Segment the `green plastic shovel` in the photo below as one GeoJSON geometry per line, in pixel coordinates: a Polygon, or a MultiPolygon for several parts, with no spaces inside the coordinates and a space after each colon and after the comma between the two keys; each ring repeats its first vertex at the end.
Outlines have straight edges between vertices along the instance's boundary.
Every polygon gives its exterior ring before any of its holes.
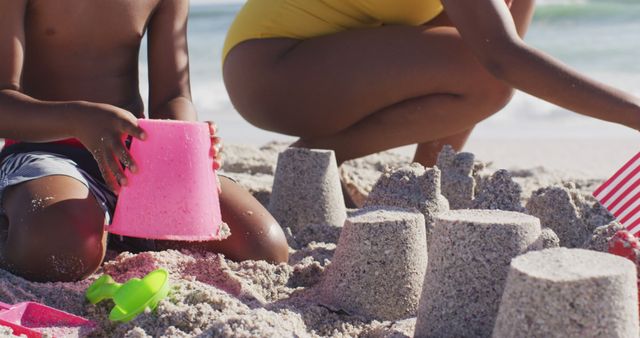
{"type": "Polygon", "coordinates": [[[160,300],[164,299],[168,294],[170,287],[167,270],[162,269],[157,269],[146,275],[143,279],[135,278],[131,279],[123,284],[116,283],[111,276],[105,274],[90,285],[86,292],[86,297],[93,305],[105,299],[113,299],[115,306],[110,313],[109,318],[112,321],[128,322],[147,309],[155,310],[160,300]]]}

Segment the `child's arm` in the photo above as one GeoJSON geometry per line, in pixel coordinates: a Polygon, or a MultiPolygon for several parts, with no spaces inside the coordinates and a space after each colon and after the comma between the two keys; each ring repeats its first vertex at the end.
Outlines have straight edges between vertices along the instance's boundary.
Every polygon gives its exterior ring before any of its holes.
{"type": "Polygon", "coordinates": [[[28,0],[0,0],[0,137],[32,142],[45,142],[76,137],[94,154],[107,181],[115,189],[119,182],[124,184],[124,177],[118,160],[128,163],[134,163],[121,142],[121,135],[126,133],[140,138],[143,132],[137,125],[135,117],[129,112],[107,104],[97,104],[80,101],[56,102],[38,100],[23,93],[20,82],[24,59],[25,39],[24,19],[28,0]]]}
{"type": "MultiPolygon", "coordinates": [[[[162,0],[150,21],[148,29],[149,96],[149,118],[191,121],[197,121],[196,111],[191,99],[187,34],[187,25],[189,6],[189,0],[162,0]]],[[[221,165],[220,148],[221,139],[216,136],[216,127],[212,122],[208,122],[210,126],[212,138],[212,154],[215,158],[214,169],[219,169],[221,165]]]]}
{"type": "Polygon", "coordinates": [[[463,39],[478,59],[493,75],[514,87],[545,100],[581,114],[612,122],[619,123],[635,129],[640,129],[640,99],[616,89],[597,82],[573,70],[541,52],[525,44],[518,35],[511,15],[503,0],[442,0],[449,17],[455,25],[463,39]]]}
{"type": "Polygon", "coordinates": [[[24,56],[25,46],[24,19],[27,4],[27,0],[0,0],[0,137],[13,138],[28,141],[47,141],[71,137],[72,133],[67,116],[73,108],[71,103],[45,102],[36,100],[21,93],[21,85],[20,81],[24,56]]]}
{"type": "Polygon", "coordinates": [[[189,73],[189,66],[187,40],[187,25],[189,6],[189,0],[162,0],[149,22],[148,31],[149,96],[149,118],[193,121],[197,120],[196,112],[191,97],[189,73]]]}

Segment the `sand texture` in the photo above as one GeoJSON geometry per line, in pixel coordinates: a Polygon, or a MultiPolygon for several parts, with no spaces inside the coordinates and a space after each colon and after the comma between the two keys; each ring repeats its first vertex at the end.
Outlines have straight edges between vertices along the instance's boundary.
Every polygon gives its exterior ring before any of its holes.
{"type": "Polygon", "coordinates": [[[392,167],[400,167],[411,164],[410,157],[391,152],[383,152],[385,153],[376,154],[363,158],[351,160],[344,163],[340,166],[340,171],[341,179],[348,191],[352,200],[357,206],[362,207],[369,194],[381,175],[392,167]]]}
{"type": "Polygon", "coordinates": [[[426,226],[426,231],[427,240],[428,242],[433,231],[435,216],[450,209],[448,202],[441,193],[441,188],[440,171],[437,167],[431,168],[426,168],[417,163],[415,163],[395,169],[388,168],[385,172],[379,179],[371,191],[365,203],[365,207],[387,206],[419,211],[424,215],[426,226]]]}
{"type": "MultiPolygon", "coordinates": [[[[254,261],[235,263],[217,254],[173,251],[151,252],[137,254],[109,252],[102,268],[87,280],[74,283],[32,283],[0,269],[0,301],[8,303],[35,301],[85,317],[97,323],[100,328],[92,335],[98,337],[398,337],[410,337],[414,335],[416,316],[401,320],[384,320],[323,305],[321,285],[328,279],[331,261],[362,270],[368,269],[366,261],[356,262],[368,249],[374,249],[375,237],[369,247],[354,244],[347,246],[361,254],[334,258],[343,225],[330,225],[309,221],[308,225],[299,227],[295,233],[285,228],[292,248],[289,263],[276,265],[254,261]],[[85,301],[83,295],[89,284],[103,273],[111,274],[119,283],[133,277],[141,277],[158,267],[167,268],[173,285],[169,297],[161,302],[156,312],[144,313],[128,324],[111,324],[107,319],[111,305],[108,300],[94,307],[85,301]]],[[[482,191],[492,192],[509,191],[508,199],[493,199],[491,193],[485,194],[488,205],[514,206],[516,188],[510,182],[520,185],[521,206],[527,205],[534,191],[556,187],[567,190],[558,212],[547,215],[545,225],[561,234],[565,224],[584,224],[584,233],[576,237],[575,243],[596,250],[606,249],[605,243],[618,226],[589,196],[604,176],[588,177],[531,166],[508,171],[512,180],[491,180],[492,175],[499,169],[470,155],[464,155],[454,164],[453,184],[464,185],[460,200],[470,203],[481,196],[482,191]],[[470,171],[468,157],[475,158],[470,171]]],[[[269,205],[276,172],[278,153],[286,148],[285,144],[271,143],[259,148],[237,145],[225,145],[224,173],[234,178],[264,204],[269,205]]],[[[408,155],[386,152],[345,163],[337,174],[348,187],[352,198],[364,204],[373,188],[383,175],[393,176],[394,171],[409,166],[411,159],[408,155]]],[[[410,266],[399,258],[409,253],[395,249],[375,262],[385,266],[384,270],[378,269],[381,283],[390,280],[410,266]]],[[[418,230],[407,225],[415,223],[415,218],[408,217],[404,220],[395,219],[396,236],[391,237],[394,244],[420,246],[420,241],[411,242],[406,235],[418,230]]],[[[467,248],[477,253],[466,266],[477,266],[476,260],[488,253],[495,259],[503,257],[511,246],[491,241],[489,250],[479,250],[475,244],[467,248]]],[[[397,188],[404,197],[393,198],[415,201],[416,195],[425,201],[434,195],[403,188],[401,181],[390,182],[388,193],[397,188]]],[[[554,235],[543,230],[531,248],[543,247],[543,242],[554,243],[554,235]]],[[[296,188],[304,187],[303,173],[294,173],[289,184],[296,188]]],[[[306,212],[299,203],[284,219],[285,223],[306,212]]],[[[368,228],[389,221],[387,216],[381,215],[361,227],[368,228]]],[[[357,219],[364,212],[366,219],[376,213],[357,210],[347,210],[346,214],[357,219]]],[[[405,176],[419,181],[425,172],[435,172],[416,167],[417,173],[405,176]]],[[[365,288],[376,279],[364,277],[356,281],[365,288]]],[[[461,286],[481,288],[481,295],[487,291],[476,282],[466,283],[461,286]]],[[[442,194],[446,197],[444,183],[447,170],[442,167],[442,194]]],[[[394,229],[379,230],[383,237],[390,236],[394,229]]],[[[0,325],[0,336],[7,336],[10,331],[0,325]]],[[[330,212],[343,211],[340,207],[327,206],[330,212]]],[[[426,255],[414,255],[411,259],[427,259],[426,255]]],[[[468,233],[453,232],[469,240],[468,233]]],[[[386,189],[382,189],[384,199],[390,199],[386,189]]],[[[377,300],[359,296],[370,304],[377,300]]],[[[496,221],[492,215],[482,222],[496,221]]],[[[346,294],[346,290],[334,290],[336,294],[346,294]]],[[[371,294],[371,290],[362,290],[362,295],[371,294]]]]}
{"type": "Polygon", "coordinates": [[[522,189],[520,185],[513,181],[511,175],[507,170],[502,169],[497,171],[484,182],[473,201],[472,205],[473,209],[485,209],[509,211],[523,212],[524,208],[521,204],[521,199],[522,189]]]}
{"type": "Polygon", "coordinates": [[[440,153],[437,161],[437,165],[442,171],[442,192],[449,201],[451,209],[464,209],[471,208],[475,194],[476,182],[472,176],[473,172],[475,157],[473,154],[464,152],[458,153],[450,146],[445,146],[440,153]]]}
{"type": "Polygon", "coordinates": [[[365,208],[350,216],[345,223],[332,262],[328,266],[320,287],[320,299],[322,303],[336,310],[342,310],[348,313],[361,315],[371,319],[396,320],[415,317],[427,265],[427,248],[424,215],[414,210],[406,210],[383,207],[381,208],[365,208]]]}
{"type": "Polygon", "coordinates": [[[309,224],[324,224],[332,226],[342,226],[346,217],[345,201],[342,194],[338,168],[333,150],[312,150],[297,148],[288,148],[279,155],[268,209],[283,228],[290,228],[294,235],[309,224]]]}
{"type": "Polygon", "coordinates": [[[559,247],[560,245],[560,241],[556,233],[552,229],[548,228],[542,228],[540,236],[535,244],[537,249],[545,249],[559,247]]]}
{"type": "Polygon", "coordinates": [[[540,236],[541,230],[539,220],[534,217],[520,213],[495,210],[454,210],[437,216],[435,230],[429,246],[429,260],[422,293],[415,332],[415,337],[487,337],[491,336],[510,261],[517,256],[528,251],[540,236]]]}
{"type": "Polygon", "coordinates": [[[638,292],[635,267],[632,262],[624,258],[598,252],[578,249],[557,248],[528,253],[517,258],[512,261],[493,337],[514,337],[526,332],[526,336],[537,337],[637,337],[640,333],[638,325],[638,292]]]}
{"type": "Polygon", "coordinates": [[[591,236],[588,240],[583,246],[583,248],[596,251],[604,252],[608,252],[609,244],[608,246],[609,241],[615,234],[617,232],[626,228],[616,221],[614,221],[608,224],[598,227],[594,230],[591,236]]]}
{"type": "Polygon", "coordinates": [[[590,201],[578,191],[574,185],[556,186],[542,188],[534,192],[526,205],[526,212],[539,218],[542,225],[555,231],[559,238],[561,246],[573,248],[580,247],[588,241],[597,226],[614,221],[611,215],[598,204],[593,202],[591,197],[589,197],[590,201]]]}

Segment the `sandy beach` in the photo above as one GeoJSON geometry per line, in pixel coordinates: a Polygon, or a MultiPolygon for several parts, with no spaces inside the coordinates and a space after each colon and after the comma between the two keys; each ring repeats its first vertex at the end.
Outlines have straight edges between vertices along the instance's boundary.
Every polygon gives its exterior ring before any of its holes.
{"type": "MultiPolygon", "coordinates": [[[[219,254],[170,250],[138,253],[108,251],[103,266],[86,280],[70,283],[34,283],[0,269],[0,302],[14,304],[31,300],[87,318],[98,325],[90,337],[385,337],[444,336],[501,337],[535,336],[546,337],[639,337],[637,275],[632,263],[607,253],[609,239],[622,227],[591,195],[598,186],[640,150],[638,131],[576,114],[518,91],[507,108],[477,125],[463,153],[445,152],[438,169],[411,165],[413,145],[346,162],[330,176],[334,183],[341,181],[358,208],[336,207],[338,186],[319,186],[317,191],[335,193],[330,204],[314,195],[286,199],[290,190],[308,183],[290,179],[278,197],[290,251],[289,262],[277,265],[261,261],[234,262],[219,254]],[[143,276],[159,267],[168,271],[171,284],[169,294],[154,311],[146,311],[128,323],[116,323],[107,319],[114,303],[108,300],[92,306],[84,297],[88,286],[106,273],[120,283],[143,276]],[[331,216],[333,224],[296,221],[314,213],[331,216]],[[574,309],[586,310],[579,316],[566,315],[574,309]],[[536,332],[525,325],[542,323],[536,332]],[[519,263],[513,270],[509,264],[515,256],[519,263]],[[512,283],[503,289],[508,271],[512,283]],[[287,215],[287,201],[296,205],[287,215]]],[[[235,111],[222,79],[222,49],[229,28],[245,0],[191,0],[188,35],[192,96],[200,121],[215,121],[225,145],[223,172],[239,182],[268,208],[273,196],[278,157],[295,138],[257,129],[235,111]]],[[[639,96],[640,4],[637,0],[537,0],[536,14],[526,38],[527,44],[553,56],[590,77],[639,96]]],[[[149,108],[147,39],[143,39],[138,62],[141,95],[149,108]]],[[[87,334],[64,327],[55,332],[63,337],[79,337],[87,334]]],[[[13,337],[12,330],[0,324],[0,337],[13,337]]],[[[305,171],[323,176],[323,170],[311,166],[305,171]]],[[[636,265],[640,267],[640,249],[636,250],[636,265]]]]}
{"type": "MultiPolygon", "coordinates": [[[[260,337],[270,336],[323,337],[413,337],[416,314],[394,320],[378,320],[325,305],[322,294],[323,278],[336,250],[341,228],[314,225],[289,237],[291,252],[289,264],[272,265],[263,261],[232,262],[217,254],[170,251],[146,252],[138,254],[109,252],[102,268],[86,280],[74,283],[32,283],[0,269],[0,301],[12,304],[24,301],[35,301],[88,318],[98,324],[98,329],[91,335],[101,337],[260,337]],[[169,297],[161,301],[156,311],[143,313],[130,323],[112,323],[107,318],[112,305],[108,301],[92,306],[84,298],[84,292],[91,282],[106,272],[119,282],[142,276],[158,267],[169,271],[172,285],[169,297]]],[[[592,190],[637,151],[634,141],[565,141],[561,143],[519,141],[506,144],[498,141],[471,142],[469,148],[476,152],[473,176],[479,186],[475,199],[485,193],[484,201],[504,209],[525,209],[532,195],[541,195],[540,188],[548,188],[570,197],[565,206],[573,211],[571,215],[559,213],[555,219],[543,219],[543,223],[581,222],[589,232],[583,233],[578,247],[603,250],[601,228],[613,221],[596,203],[590,195],[592,190]],[[503,187],[494,173],[503,168],[509,168],[509,186],[517,201],[505,202],[496,197],[487,197],[491,190],[503,187]]],[[[282,143],[271,143],[261,147],[236,145],[226,145],[224,171],[235,178],[263,203],[267,204],[271,194],[278,153],[287,147],[282,143]]],[[[407,148],[346,162],[340,169],[341,180],[349,185],[354,200],[364,204],[372,188],[383,172],[393,173],[395,169],[411,163],[407,148]]],[[[10,329],[0,327],[0,336],[10,336],[10,329]]],[[[561,228],[557,231],[562,240],[566,240],[561,228]]],[[[349,210],[347,215],[354,215],[357,210],[349,210]]],[[[443,178],[448,173],[443,168],[443,178]]]]}

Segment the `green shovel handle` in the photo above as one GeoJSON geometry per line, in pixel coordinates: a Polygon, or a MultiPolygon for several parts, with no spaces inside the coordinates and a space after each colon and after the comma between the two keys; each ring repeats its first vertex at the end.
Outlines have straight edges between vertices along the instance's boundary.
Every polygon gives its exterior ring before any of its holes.
{"type": "Polygon", "coordinates": [[[118,283],[113,280],[111,276],[105,274],[91,284],[87,290],[85,295],[91,304],[96,304],[101,301],[105,299],[109,299],[113,298],[117,291],[121,288],[122,284],[118,283]]]}

